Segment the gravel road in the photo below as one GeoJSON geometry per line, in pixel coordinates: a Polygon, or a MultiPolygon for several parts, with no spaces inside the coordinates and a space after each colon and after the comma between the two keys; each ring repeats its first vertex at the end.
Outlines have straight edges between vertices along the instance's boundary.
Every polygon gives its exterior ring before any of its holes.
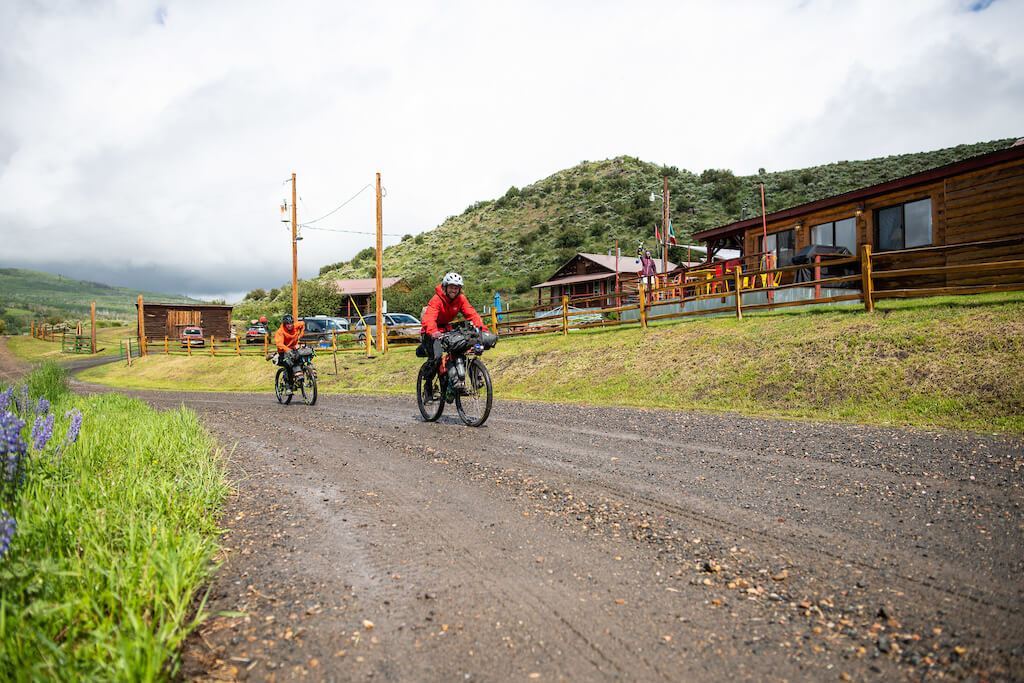
{"type": "Polygon", "coordinates": [[[498,401],[487,427],[472,430],[451,419],[423,424],[412,397],[327,396],[316,406],[278,406],[271,395],[134,393],[158,407],[189,405],[225,447],[236,492],[226,510],[223,561],[206,604],[215,615],[189,640],[183,675],[192,678],[270,680],[836,680],[953,679],[1011,680],[1024,678],[1024,453],[1019,438],[768,420],[733,416],[498,401]]]}

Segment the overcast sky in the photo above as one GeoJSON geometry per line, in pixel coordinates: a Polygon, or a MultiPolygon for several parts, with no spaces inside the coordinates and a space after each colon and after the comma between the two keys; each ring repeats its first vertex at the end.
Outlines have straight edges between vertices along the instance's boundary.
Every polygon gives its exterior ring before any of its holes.
{"type": "MultiPolygon", "coordinates": [[[[748,173],[936,148],[1024,134],[1024,3],[1020,0],[844,0],[479,2],[279,2],[3,0],[0,4],[0,266],[31,267],[133,287],[231,298],[252,288],[277,286],[290,278],[289,235],[278,211],[291,171],[298,174],[300,222],[322,215],[383,173],[385,232],[401,234],[427,231],[476,200],[491,198],[579,162],[627,154],[696,171],[713,166],[748,173]]],[[[300,246],[300,277],[372,244],[372,236],[306,230],[300,246]]],[[[373,194],[368,190],[318,226],[358,231],[374,229],[373,194]]]]}

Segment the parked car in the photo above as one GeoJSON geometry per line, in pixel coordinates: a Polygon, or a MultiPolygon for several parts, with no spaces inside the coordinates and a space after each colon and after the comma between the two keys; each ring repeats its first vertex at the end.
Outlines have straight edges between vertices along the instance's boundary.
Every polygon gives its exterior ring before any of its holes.
{"type": "Polygon", "coordinates": [[[186,347],[205,346],[203,328],[191,326],[192,327],[185,327],[180,334],[179,338],[182,347],[186,347]]]}
{"type": "Polygon", "coordinates": [[[250,325],[247,329],[245,335],[245,340],[246,344],[263,343],[265,337],[269,335],[267,327],[260,325],[250,325]]]}
{"type": "MultiPolygon", "coordinates": [[[[414,316],[403,313],[390,313],[385,315],[385,322],[390,336],[400,338],[391,340],[392,343],[407,341],[418,343],[420,337],[421,321],[414,316]]],[[[367,326],[370,330],[371,343],[376,343],[376,314],[371,314],[356,322],[355,327],[356,341],[365,342],[367,326]]]]}
{"type": "Polygon", "coordinates": [[[347,323],[346,319],[341,319],[324,316],[300,318],[305,325],[305,332],[301,338],[302,342],[311,345],[325,347],[330,346],[332,342],[332,337],[337,337],[340,343],[345,341],[348,334],[348,328],[342,322],[347,323]]]}
{"type": "Polygon", "coordinates": [[[328,331],[336,331],[339,335],[350,330],[350,324],[349,320],[343,317],[333,316],[317,315],[307,319],[327,321],[328,331]]]}

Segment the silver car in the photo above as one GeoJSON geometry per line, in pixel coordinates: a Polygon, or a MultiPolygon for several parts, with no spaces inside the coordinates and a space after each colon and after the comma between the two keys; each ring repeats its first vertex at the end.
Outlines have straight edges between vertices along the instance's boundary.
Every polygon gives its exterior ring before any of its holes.
{"type": "MultiPolygon", "coordinates": [[[[401,343],[407,340],[411,342],[418,342],[420,337],[421,321],[414,316],[403,313],[387,313],[385,317],[385,323],[392,343],[401,343]]],[[[370,314],[355,322],[354,329],[357,341],[365,343],[366,329],[369,326],[372,345],[376,343],[376,314],[370,314]]]]}

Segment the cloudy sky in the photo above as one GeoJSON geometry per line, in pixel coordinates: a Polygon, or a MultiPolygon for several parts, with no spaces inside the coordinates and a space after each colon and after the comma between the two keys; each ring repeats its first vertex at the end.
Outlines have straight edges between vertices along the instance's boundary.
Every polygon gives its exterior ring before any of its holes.
{"type": "MultiPolygon", "coordinates": [[[[298,174],[300,221],[323,215],[383,174],[385,232],[400,234],[426,231],[474,201],[490,198],[579,162],[628,154],[697,171],[710,167],[775,170],[1024,135],[1024,2],[1020,0],[723,0],[718,2],[574,0],[555,2],[409,2],[142,0],[5,0],[0,3],[0,266],[32,267],[134,287],[231,298],[251,288],[276,286],[290,278],[289,235],[278,211],[292,171],[298,174]]],[[[301,277],[372,244],[372,235],[307,230],[299,247],[301,277]]],[[[374,229],[373,194],[367,190],[318,226],[357,232],[374,229]]]]}

